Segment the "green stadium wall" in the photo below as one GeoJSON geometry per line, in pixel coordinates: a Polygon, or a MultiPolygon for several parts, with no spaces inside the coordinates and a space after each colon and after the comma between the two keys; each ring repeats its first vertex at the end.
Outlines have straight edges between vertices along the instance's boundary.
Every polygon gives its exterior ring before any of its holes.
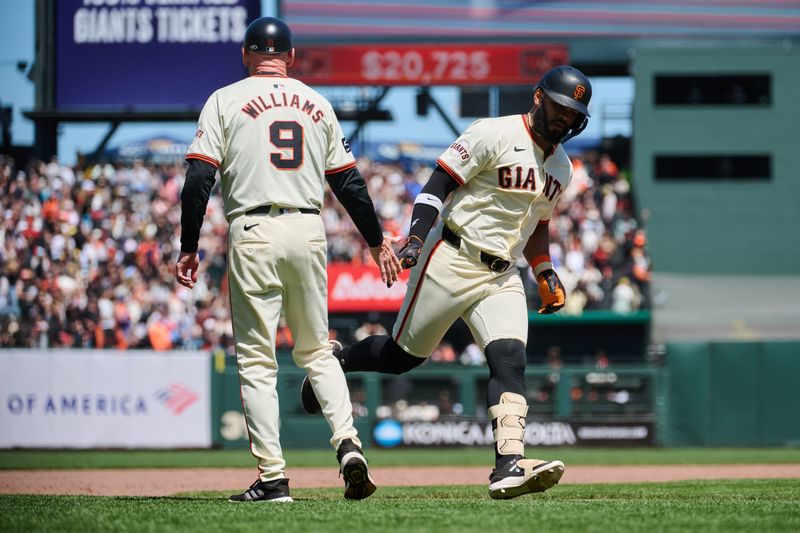
{"type": "MultiPolygon", "coordinates": [[[[694,446],[775,446],[800,445],[800,411],[797,398],[800,390],[800,342],[681,342],[667,344],[664,365],[613,365],[603,370],[582,366],[566,366],[558,370],[561,378],[549,404],[533,401],[530,419],[604,421],[651,421],[656,427],[655,444],[669,447],[694,446]],[[615,374],[621,387],[630,388],[626,383],[641,383],[638,393],[631,389],[633,402],[622,409],[608,411],[610,404],[590,406],[572,397],[569,389],[591,374],[615,374]]],[[[330,430],[322,417],[305,415],[299,404],[299,390],[304,372],[293,365],[287,353],[282,355],[277,389],[281,400],[281,441],[286,448],[324,447],[330,437],[330,430]]],[[[242,415],[236,364],[232,359],[221,354],[212,357],[212,439],[216,446],[231,448],[247,446],[248,438],[242,415]]],[[[463,403],[465,416],[475,416],[485,399],[483,390],[488,373],[487,367],[472,367],[453,364],[425,365],[407,376],[417,382],[415,394],[428,393],[428,401],[435,403],[435,393],[444,381],[455,385],[453,400],[463,403]]],[[[356,426],[368,446],[371,441],[372,427],[376,420],[374,414],[385,387],[389,386],[393,377],[370,373],[348,374],[351,390],[365,391],[370,416],[356,419],[356,426]]],[[[551,373],[546,366],[532,365],[526,372],[527,386],[551,373]]]]}
{"type": "Polygon", "coordinates": [[[686,342],[667,344],[666,360],[669,374],[667,418],[662,443],[668,446],[779,446],[800,444],[800,412],[798,400],[800,389],[800,342],[686,342]]]}
{"type": "Polygon", "coordinates": [[[636,90],[633,117],[633,189],[639,211],[647,213],[648,250],[655,270],[674,273],[721,274],[800,274],[800,240],[795,235],[800,226],[800,180],[798,176],[800,161],[797,145],[800,116],[800,50],[777,47],[743,48],[739,47],[707,48],[686,45],[671,47],[640,47],[635,50],[632,69],[636,90]],[[715,76],[768,75],[770,82],[769,103],[745,105],[694,105],[656,104],[656,76],[715,76]],[[655,180],[655,156],[699,155],[711,154],[737,156],[758,154],[771,156],[771,174],[768,180],[703,177],[655,180]]]}

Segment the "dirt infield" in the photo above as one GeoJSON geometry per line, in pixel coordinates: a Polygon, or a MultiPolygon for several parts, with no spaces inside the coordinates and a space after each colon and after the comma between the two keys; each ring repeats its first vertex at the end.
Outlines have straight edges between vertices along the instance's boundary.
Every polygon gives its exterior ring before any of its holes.
{"type": "MultiPolygon", "coordinates": [[[[14,470],[0,471],[0,494],[72,494],[114,496],[166,496],[178,493],[200,491],[236,491],[248,487],[257,476],[254,468],[186,468],[178,469],[39,470],[14,470]]],[[[658,465],[636,466],[568,466],[560,484],[661,482],[685,480],[735,479],[750,478],[800,478],[800,464],[769,464],[765,465],[658,465]]],[[[489,469],[484,467],[386,467],[370,469],[378,486],[464,485],[485,485],[488,481],[489,469]]],[[[342,487],[336,468],[288,468],[287,473],[293,488],[342,487]]]]}

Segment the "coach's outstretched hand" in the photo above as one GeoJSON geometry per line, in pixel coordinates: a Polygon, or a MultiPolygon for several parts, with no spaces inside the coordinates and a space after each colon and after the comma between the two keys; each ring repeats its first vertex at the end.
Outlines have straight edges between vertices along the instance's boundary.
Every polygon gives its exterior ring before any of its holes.
{"type": "Polygon", "coordinates": [[[416,265],[424,243],[420,238],[414,235],[411,235],[399,252],[400,263],[403,269],[408,269],[412,268],[416,265]]]}
{"type": "Polygon", "coordinates": [[[564,286],[553,269],[548,269],[541,272],[537,277],[539,294],[542,301],[542,308],[537,312],[540,314],[550,314],[556,312],[564,307],[566,298],[564,286]]]}
{"type": "Polygon", "coordinates": [[[197,281],[198,275],[199,260],[196,252],[191,253],[185,252],[181,252],[176,265],[176,276],[178,283],[191,289],[197,281]]]}
{"type": "Polygon", "coordinates": [[[391,241],[388,237],[384,237],[383,242],[378,246],[370,248],[371,254],[381,273],[381,279],[389,288],[397,279],[401,269],[399,261],[392,248],[391,241]]]}

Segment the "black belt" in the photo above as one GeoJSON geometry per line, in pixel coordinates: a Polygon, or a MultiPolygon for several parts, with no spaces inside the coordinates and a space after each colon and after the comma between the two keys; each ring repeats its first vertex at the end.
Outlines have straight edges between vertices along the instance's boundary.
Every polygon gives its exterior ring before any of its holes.
{"type": "MultiPolygon", "coordinates": [[[[284,214],[289,213],[296,209],[301,213],[306,214],[313,214],[317,215],[321,213],[318,209],[310,208],[292,208],[282,207],[278,209],[278,214],[284,214]]],[[[272,204],[267,204],[252,209],[245,212],[245,216],[246,215],[269,214],[273,206],[272,204]]]]}
{"type": "MultiPolygon", "coordinates": [[[[504,272],[511,266],[511,262],[483,251],[480,251],[480,260],[489,267],[490,270],[497,272],[504,272]]],[[[456,248],[460,248],[461,238],[457,235],[445,224],[442,231],[442,239],[456,248]]]]}

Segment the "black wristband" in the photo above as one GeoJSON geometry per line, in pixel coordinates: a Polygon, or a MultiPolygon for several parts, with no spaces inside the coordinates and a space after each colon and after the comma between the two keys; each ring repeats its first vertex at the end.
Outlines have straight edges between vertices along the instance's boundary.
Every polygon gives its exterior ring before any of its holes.
{"type": "MultiPolygon", "coordinates": [[[[439,210],[431,205],[423,203],[415,203],[412,212],[412,222],[409,232],[409,236],[415,236],[424,242],[431,228],[439,215],[439,210]]],[[[438,165],[421,191],[421,193],[425,193],[433,196],[444,202],[449,195],[460,185],[456,182],[438,165]]]]}
{"type": "Polygon", "coordinates": [[[415,204],[413,208],[411,217],[412,223],[409,230],[409,237],[417,237],[420,241],[424,242],[439,213],[434,207],[426,204],[415,204]]]}

